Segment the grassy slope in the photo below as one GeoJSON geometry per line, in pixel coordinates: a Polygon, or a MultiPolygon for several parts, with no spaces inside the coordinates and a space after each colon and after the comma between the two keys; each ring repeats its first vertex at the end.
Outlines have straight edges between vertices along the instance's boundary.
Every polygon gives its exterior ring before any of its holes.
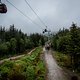
{"type": "Polygon", "coordinates": [[[58,52],[54,51],[53,54],[53,56],[56,60],[58,64],[62,67],[70,68],[71,67],[70,56],[65,54],[63,54],[60,52],[58,52]]]}
{"type": "Polygon", "coordinates": [[[45,67],[43,62],[40,58],[40,55],[42,51],[42,49],[40,46],[39,48],[35,48],[37,49],[31,53],[33,54],[29,55],[28,55],[19,59],[20,60],[10,61],[5,61],[5,63],[4,64],[0,66],[0,80],[9,80],[7,79],[12,80],[17,80],[15,79],[20,80],[46,80],[44,79],[45,75],[45,67]]]}

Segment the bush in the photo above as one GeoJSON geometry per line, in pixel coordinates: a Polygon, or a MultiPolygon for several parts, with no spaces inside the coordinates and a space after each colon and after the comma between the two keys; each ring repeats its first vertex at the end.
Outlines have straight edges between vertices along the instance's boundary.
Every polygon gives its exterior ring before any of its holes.
{"type": "Polygon", "coordinates": [[[54,56],[60,66],[65,67],[71,67],[70,56],[69,55],[58,52],[55,52],[54,56]]]}
{"type": "Polygon", "coordinates": [[[5,67],[6,65],[6,67],[11,69],[14,65],[14,62],[12,61],[5,61],[3,65],[1,66],[5,67]]]}
{"type": "Polygon", "coordinates": [[[12,74],[9,75],[9,80],[26,80],[25,74],[24,76],[22,73],[17,73],[14,71],[10,73],[12,74]]]}
{"type": "Polygon", "coordinates": [[[0,43],[0,54],[3,55],[7,54],[8,52],[8,45],[7,47],[6,43],[2,43],[1,45],[0,43]]]}
{"type": "Polygon", "coordinates": [[[9,70],[5,65],[4,67],[0,67],[0,74],[1,76],[0,75],[1,80],[7,80],[9,72],[9,70]]]}

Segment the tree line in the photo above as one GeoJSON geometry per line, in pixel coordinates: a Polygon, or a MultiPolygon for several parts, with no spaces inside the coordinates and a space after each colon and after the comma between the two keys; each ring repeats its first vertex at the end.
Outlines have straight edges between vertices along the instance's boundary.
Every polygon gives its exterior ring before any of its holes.
{"type": "Polygon", "coordinates": [[[44,41],[45,43],[43,35],[41,34],[36,33],[28,35],[22,32],[20,28],[20,30],[16,29],[14,25],[10,25],[10,28],[8,29],[4,29],[6,28],[1,26],[0,29],[0,55],[1,57],[5,55],[9,55],[21,53],[28,49],[31,49],[38,46],[43,45],[44,45],[44,41]]]}
{"type": "Polygon", "coordinates": [[[80,70],[80,27],[78,26],[76,25],[78,24],[72,23],[71,27],[68,29],[64,29],[64,27],[61,31],[61,28],[57,33],[53,34],[52,43],[54,51],[55,50],[63,53],[64,54],[68,54],[71,58],[71,65],[74,70],[80,70]]]}

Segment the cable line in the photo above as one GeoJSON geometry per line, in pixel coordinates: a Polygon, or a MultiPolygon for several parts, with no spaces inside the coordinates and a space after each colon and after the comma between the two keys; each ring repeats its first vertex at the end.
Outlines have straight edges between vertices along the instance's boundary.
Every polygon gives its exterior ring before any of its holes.
{"type": "Polygon", "coordinates": [[[38,24],[35,22],[29,17],[20,10],[14,5],[10,2],[11,1],[5,0],[11,5],[23,15],[27,18],[33,23],[38,26],[38,27],[42,29],[42,27],[38,24]]]}
{"type": "Polygon", "coordinates": [[[25,0],[26,3],[34,13],[43,25],[46,27],[45,23],[44,23],[38,15],[31,6],[27,1],[28,0],[25,0]]]}

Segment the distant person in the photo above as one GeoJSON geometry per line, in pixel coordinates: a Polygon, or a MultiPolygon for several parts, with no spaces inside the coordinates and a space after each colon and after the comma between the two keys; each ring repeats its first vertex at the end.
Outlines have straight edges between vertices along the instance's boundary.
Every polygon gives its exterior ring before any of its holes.
{"type": "Polygon", "coordinates": [[[50,45],[48,44],[45,45],[46,50],[49,50],[50,49],[50,45]]]}

